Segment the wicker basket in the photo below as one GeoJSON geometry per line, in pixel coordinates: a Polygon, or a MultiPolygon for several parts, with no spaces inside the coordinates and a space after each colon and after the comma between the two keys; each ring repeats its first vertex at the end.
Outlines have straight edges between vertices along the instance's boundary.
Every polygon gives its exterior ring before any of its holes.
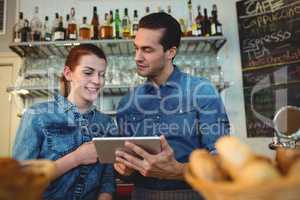
{"type": "Polygon", "coordinates": [[[16,200],[20,199],[25,200],[37,200],[42,199],[43,192],[54,177],[56,172],[54,163],[52,161],[40,160],[34,160],[22,162],[20,163],[10,158],[0,158],[0,200],[16,200]]]}
{"type": "Polygon", "coordinates": [[[270,182],[253,186],[249,185],[243,185],[238,183],[230,182],[211,182],[200,180],[194,176],[187,165],[185,172],[185,178],[188,183],[197,191],[203,195],[207,200],[300,200],[300,179],[299,175],[298,178],[288,177],[281,178],[275,181],[270,182]]]}

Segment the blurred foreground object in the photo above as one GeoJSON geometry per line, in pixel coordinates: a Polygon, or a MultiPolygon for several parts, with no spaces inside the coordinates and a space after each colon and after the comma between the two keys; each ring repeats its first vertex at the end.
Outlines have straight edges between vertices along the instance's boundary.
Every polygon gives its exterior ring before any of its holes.
{"type": "Polygon", "coordinates": [[[289,168],[287,172],[283,173],[279,164],[267,157],[255,154],[248,145],[240,141],[237,137],[231,136],[226,136],[219,139],[216,144],[216,148],[219,154],[217,156],[202,152],[207,150],[200,149],[193,151],[190,157],[190,161],[187,165],[185,173],[186,180],[193,188],[204,196],[208,200],[271,200],[299,200],[300,194],[300,177],[299,173],[300,169],[300,157],[290,157],[289,164],[289,168]],[[212,177],[219,177],[214,179],[202,175],[207,173],[215,175],[212,177]],[[205,159],[212,164],[210,170],[208,165],[203,165],[205,159]],[[223,176],[216,176],[219,174],[223,174],[223,176]]]}
{"type": "Polygon", "coordinates": [[[44,160],[35,160],[23,161],[19,162],[11,158],[0,158],[0,200],[17,200],[21,199],[24,200],[37,200],[42,199],[42,195],[44,190],[49,185],[50,181],[54,179],[56,171],[55,165],[52,161],[44,160]]]}

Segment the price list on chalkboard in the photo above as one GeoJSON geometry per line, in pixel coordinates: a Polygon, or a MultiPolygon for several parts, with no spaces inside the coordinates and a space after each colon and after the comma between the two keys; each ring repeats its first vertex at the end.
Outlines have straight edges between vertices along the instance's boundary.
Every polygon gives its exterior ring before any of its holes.
{"type": "Polygon", "coordinates": [[[242,64],[243,79],[247,132],[248,137],[272,137],[274,134],[272,120],[277,110],[282,106],[289,105],[300,106],[300,89],[300,0],[243,0],[236,3],[237,8],[239,32],[240,48],[242,64]]]}

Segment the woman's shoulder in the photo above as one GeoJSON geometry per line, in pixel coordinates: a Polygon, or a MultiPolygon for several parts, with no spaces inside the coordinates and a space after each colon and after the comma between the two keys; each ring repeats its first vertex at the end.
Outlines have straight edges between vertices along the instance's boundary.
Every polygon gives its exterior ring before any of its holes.
{"type": "Polygon", "coordinates": [[[27,109],[26,112],[30,114],[43,114],[47,113],[57,107],[57,106],[54,101],[46,101],[48,102],[43,102],[34,104],[27,109]]]}
{"type": "Polygon", "coordinates": [[[34,104],[30,107],[26,109],[22,118],[24,118],[32,120],[47,121],[50,119],[57,118],[56,116],[60,113],[63,113],[59,111],[59,107],[55,101],[46,101],[48,102],[43,102],[34,104]]]}
{"type": "Polygon", "coordinates": [[[118,130],[115,122],[113,118],[110,116],[101,112],[102,111],[96,110],[96,117],[94,123],[98,124],[97,125],[96,127],[99,127],[101,131],[100,130],[102,136],[114,136],[118,135],[118,130]]]}
{"type": "Polygon", "coordinates": [[[101,120],[103,122],[111,123],[113,120],[113,118],[107,114],[104,113],[97,109],[95,109],[95,115],[97,119],[97,120],[101,120]]]}

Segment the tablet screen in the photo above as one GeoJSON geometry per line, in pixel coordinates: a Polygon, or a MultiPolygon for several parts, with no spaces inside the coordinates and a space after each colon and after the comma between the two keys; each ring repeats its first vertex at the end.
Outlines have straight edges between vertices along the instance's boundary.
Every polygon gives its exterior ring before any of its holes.
{"type": "Polygon", "coordinates": [[[125,142],[125,141],[129,141],[137,145],[142,148],[146,151],[151,154],[156,154],[160,152],[161,152],[160,136],[152,136],[150,137],[103,137],[93,138],[93,142],[94,142],[99,159],[101,163],[114,163],[115,161],[115,151],[119,149],[127,152],[135,156],[137,156],[136,154],[124,146],[125,142]]]}

